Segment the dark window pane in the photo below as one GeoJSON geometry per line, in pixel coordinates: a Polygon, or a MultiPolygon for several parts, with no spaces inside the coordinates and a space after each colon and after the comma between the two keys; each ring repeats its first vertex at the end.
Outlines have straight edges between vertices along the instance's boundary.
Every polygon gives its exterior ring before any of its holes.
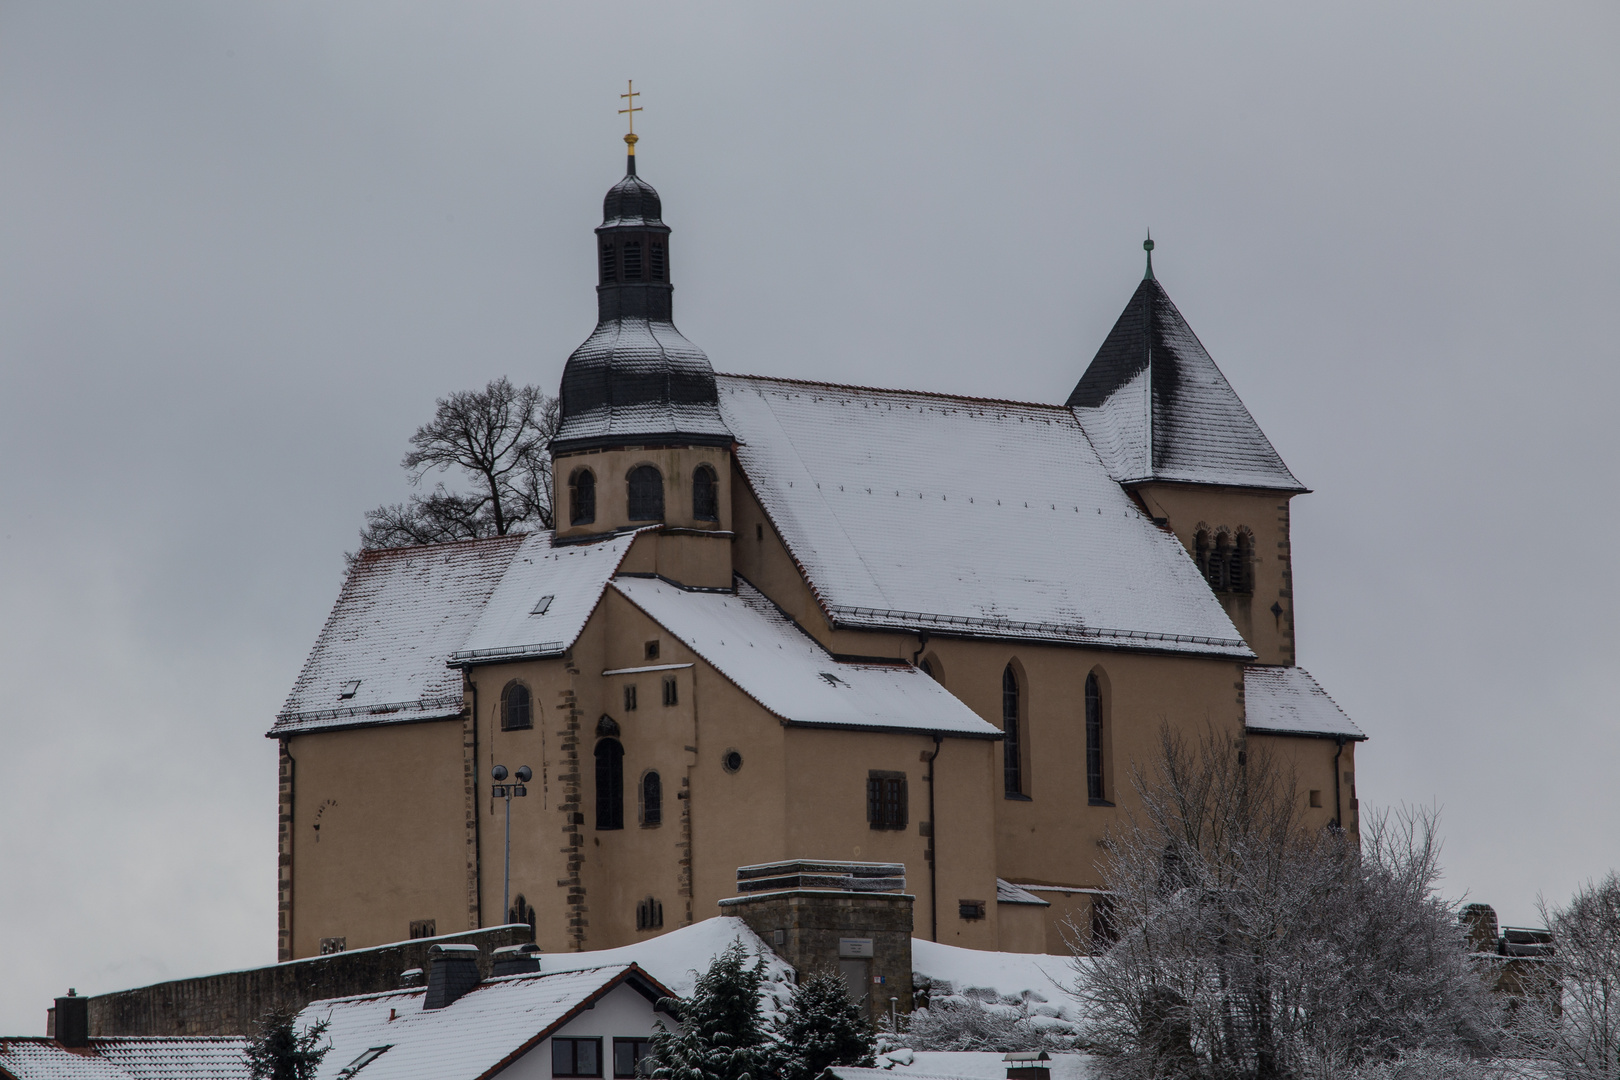
{"type": "Polygon", "coordinates": [[[702,465],[693,473],[693,515],[695,519],[706,521],[718,521],[718,488],[717,477],[713,469],[706,465],[702,465]]]}
{"type": "Polygon", "coordinates": [[[570,523],[576,525],[593,523],[595,519],[595,476],[590,470],[581,469],[575,472],[570,480],[570,523]]]}
{"type": "Polygon", "coordinates": [[[1088,675],[1085,690],[1086,743],[1086,758],[1088,797],[1094,800],[1104,800],[1102,744],[1102,727],[1100,689],[1096,675],[1088,675]]]}
{"type": "Polygon", "coordinates": [[[1023,794],[1021,765],[1020,692],[1017,677],[1011,665],[1007,666],[1003,676],[1004,788],[1008,794],[1023,794]]]}
{"type": "Polygon", "coordinates": [[[552,1043],[552,1054],[553,1060],[552,1071],[555,1076],[575,1076],[574,1069],[573,1041],[566,1039],[554,1039],[552,1043]]]}
{"type": "Polygon", "coordinates": [[[648,772],[644,778],[642,784],[643,824],[650,826],[661,825],[661,780],[658,772],[648,772]]]}
{"type": "Polygon", "coordinates": [[[629,518],[633,521],[659,521],[664,519],[664,494],[661,474],[654,466],[644,465],[631,470],[628,479],[629,518]]]}
{"type": "Polygon", "coordinates": [[[520,683],[512,682],[507,685],[502,696],[502,730],[529,729],[532,725],[531,696],[527,687],[520,683]]]}
{"type": "Polygon", "coordinates": [[[596,829],[601,830],[623,829],[623,747],[616,739],[604,739],[598,743],[595,750],[596,768],[596,829]]]}
{"type": "Polygon", "coordinates": [[[575,1041],[576,1068],[578,1076],[595,1077],[601,1075],[599,1056],[600,1041],[592,1039],[580,1039],[575,1041]]]}

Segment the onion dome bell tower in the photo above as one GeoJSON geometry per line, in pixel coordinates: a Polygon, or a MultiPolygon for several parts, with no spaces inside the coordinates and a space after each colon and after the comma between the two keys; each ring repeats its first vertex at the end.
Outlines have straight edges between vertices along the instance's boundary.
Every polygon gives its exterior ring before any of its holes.
{"type": "Polygon", "coordinates": [[[629,446],[730,446],[734,439],[721,418],[713,369],[705,353],[681,334],[672,322],[670,228],[661,220],[661,200],[655,189],[637,175],[635,150],[638,138],[633,132],[624,137],[628,147],[626,175],[605,194],[603,222],[596,230],[599,321],[593,334],[573,352],[564,369],[560,392],[561,421],[551,448],[555,454],[629,446]]]}

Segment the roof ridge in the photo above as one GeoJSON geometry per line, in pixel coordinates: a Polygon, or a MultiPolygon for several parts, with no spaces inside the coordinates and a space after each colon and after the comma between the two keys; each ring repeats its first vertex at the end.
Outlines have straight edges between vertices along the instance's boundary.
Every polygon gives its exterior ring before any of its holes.
{"type": "Polygon", "coordinates": [[[715,378],[746,380],[752,382],[774,382],[797,386],[824,388],[833,391],[839,391],[905,395],[953,401],[1012,406],[1064,413],[1071,413],[1070,406],[1045,402],[1035,402],[930,391],[891,387],[881,387],[774,376],[754,375],[734,373],[717,373],[715,378]]]}
{"type": "Polygon", "coordinates": [[[397,557],[404,553],[455,548],[487,544],[495,547],[499,543],[521,541],[528,537],[537,533],[553,533],[552,529],[540,529],[524,532],[511,532],[495,536],[483,537],[405,545],[393,547],[362,549],[358,554],[358,559],[380,559],[386,557],[397,557]]]}

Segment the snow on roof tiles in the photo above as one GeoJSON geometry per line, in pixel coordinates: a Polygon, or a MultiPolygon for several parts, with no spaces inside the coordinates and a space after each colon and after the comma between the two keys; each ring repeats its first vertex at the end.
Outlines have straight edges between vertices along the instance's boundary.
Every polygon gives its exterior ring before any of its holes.
{"type": "Polygon", "coordinates": [[[928,676],[907,664],[859,664],[838,661],[749,583],[739,580],[736,594],[689,592],[657,579],[621,577],[612,586],[773,714],[793,724],[861,728],[886,728],[994,738],[1001,733],[928,676]]]}
{"type": "Polygon", "coordinates": [[[119,1037],[93,1039],[92,1044],[101,1057],[115,1064],[135,1080],[249,1080],[249,1070],[244,1055],[248,1040],[242,1037],[119,1037]]]}
{"type": "Polygon", "coordinates": [[[1152,524],[1107,472],[1069,408],[738,376],[717,376],[722,414],[741,441],[738,458],[758,497],[830,615],[839,625],[948,632],[1245,657],[1251,653],[1178,541],[1152,524]]]}
{"type": "Polygon", "coordinates": [[[92,1054],[69,1052],[52,1038],[24,1037],[20,1038],[0,1038],[0,1070],[19,1080],[132,1080],[131,1075],[112,1063],[92,1054]]]}
{"type": "Polygon", "coordinates": [[[1156,480],[1241,486],[1297,492],[1304,491],[1157,280],[1148,277],[1141,283],[1067,401],[1114,478],[1121,483],[1156,480]]]}
{"type": "Polygon", "coordinates": [[[517,535],[466,542],[361,552],[270,736],[327,728],[454,716],[462,710],[462,675],[445,667],[450,652],[460,645],[525,537],[517,535]]]}
{"type": "Polygon", "coordinates": [[[749,955],[761,958],[765,964],[766,983],[773,985],[790,983],[793,970],[739,917],[715,916],[634,944],[612,949],[572,953],[546,953],[540,957],[543,971],[554,972],[629,963],[633,962],[679,996],[689,996],[693,989],[696,979],[712,962],[735,942],[741,942],[749,955]]]}
{"type": "Polygon", "coordinates": [[[315,1080],[334,1080],[368,1048],[391,1047],[360,1070],[365,1080],[468,1080],[485,1075],[499,1063],[567,1018],[569,1014],[633,971],[632,964],[565,973],[518,976],[485,981],[444,1008],[428,1011],[422,1005],[426,990],[418,989],[313,1002],[300,1013],[301,1024],[329,1020],[327,1035],[333,1047],[322,1062],[315,1080]]]}
{"type": "Polygon", "coordinates": [[[464,663],[558,655],[574,644],[607,585],[634,541],[636,533],[628,533],[595,543],[552,547],[551,532],[530,534],[509,564],[502,579],[490,595],[469,635],[450,655],[451,662],[464,663]]]}
{"type": "Polygon", "coordinates": [[[1019,886],[1002,879],[996,879],[997,894],[996,898],[998,903],[1022,904],[1049,907],[1050,902],[1041,898],[1019,886]]]}
{"type": "Polygon", "coordinates": [[[1246,728],[1256,732],[1321,736],[1342,736],[1352,740],[1363,740],[1367,737],[1305,669],[1297,667],[1252,666],[1245,668],[1246,728]]]}

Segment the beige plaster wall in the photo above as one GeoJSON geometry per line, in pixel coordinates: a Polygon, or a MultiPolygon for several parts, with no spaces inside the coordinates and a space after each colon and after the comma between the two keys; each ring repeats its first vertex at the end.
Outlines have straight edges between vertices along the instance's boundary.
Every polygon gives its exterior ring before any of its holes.
{"type": "Polygon", "coordinates": [[[629,521],[627,476],[632,469],[647,463],[659,469],[664,479],[665,525],[709,531],[730,531],[732,473],[730,449],[722,447],[634,447],[621,449],[592,450],[555,457],[553,478],[558,536],[564,538],[611,532],[622,528],[648,524],[629,521]],[[569,525],[569,478],[580,468],[589,468],[596,476],[596,514],[594,523],[577,526],[569,525]],[[692,475],[699,464],[707,464],[717,472],[719,522],[699,521],[692,516],[692,475]]]}
{"type": "Polygon", "coordinates": [[[317,956],[321,937],[344,937],[349,950],[408,939],[411,920],[433,919],[440,934],[469,929],[463,724],[461,719],[298,735],[287,740],[294,765],[293,818],[293,957],[317,956]]]}
{"type": "Polygon", "coordinates": [[[732,552],[731,534],[722,532],[691,532],[671,529],[649,530],[638,534],[620,567],[620,572],[626,574],[657,575],[689,587],[730,589],[733,585],[731,560],[732,552]]]}
{"type": "MultiPolygon", "coordinates": [[[[1320,829],[1330,824],[1335,819],[1334,788],[1335,754],[1340,750],[1334,739],[1267,735],[1250,732],[1246,738],[1250,752],[1262,751],[1269,755],[1278,767],[1293,778],[1297,791],[1296,796],[1306,827],[1320,829]],[[1311,807],[1310,801],[1313,790],[1319,794],[1320,807],[1311,807]]],[[[1341,826],[1354,835],[1359,835],[1358,803],[1355,794],[1354,742],[1346,742],[1338,759],[1341,826]]]]}
{"type": "Polygon", "coordinates": [[[1255,586],[1252,595],[1217,593],[1234,624],[1262,663],[1287,665],[1295,663],[1294,600],[1291,578],[1290,494],[1203,485],[1154,483],[1136,486],[1132,491],[1143,501],[1152,516],[1163,518],[1191,555],[1197,531],[1206,527],[1212,536],[1223,527],[1235,536],[1237,529],[1247,528],[1254,536],[1255,586]]]}

